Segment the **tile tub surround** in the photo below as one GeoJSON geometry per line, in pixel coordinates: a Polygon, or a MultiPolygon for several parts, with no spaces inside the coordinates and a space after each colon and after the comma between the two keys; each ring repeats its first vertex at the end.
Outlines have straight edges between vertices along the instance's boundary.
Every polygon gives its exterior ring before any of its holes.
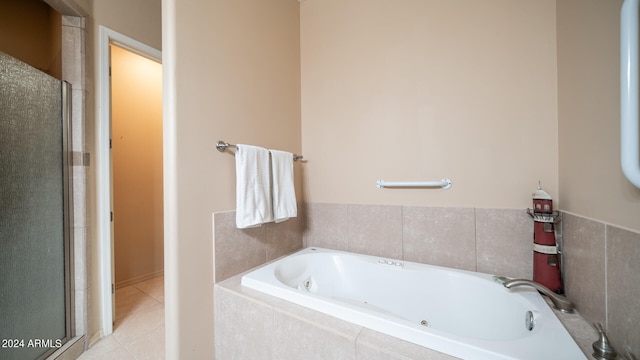
{"type": "Polygon", "coordinates": [[[299,205],[298,217],[279,223],[269,223],[256,228],[242,229],[237,229],[235,221],[235,211],[221,212],[213,214],[214,254],[215,282],[223,280],[269,261],[298,250],[302,247],[302,234],[304,221],[304,212],[299,205]]]}
{"type": "MultiPolygon", "coordinates": [[[[235,212],[215,213],[216,282],[225,279],[305,246],[315,246],[389,257],[467,270],[499,274],[512,277],[532,278],[532,258],[533,222],[524,209],[489,209],[311,203],[300,207],[300,218],[279,224],[271,224],[255,229],[239,230],[234,227],[235,212]]],[[[610,338],[619,351],[629,351],[640,355],[640,271],[640,234],[563,211],[562,221],[557,229],[562,235],[564,246],[564,282],[566,295],[576,303],[578,311],[589,323],[600,322],[605,326],[610,338]]]]}
{"type": "Polygon", "coordinates": [[[501,209],[453,208],[376,205],[357,205],[312,203],[305,205],[306,225],[303,234],[305,247],[314,246],[418,262],[466,270],[483,272],[532,279],[532,265],[533,221],[524,209],[501,209]]]}
{"type": "MultiPolygon", "coordinates": [[[[443,360],[457,358],[383,334],[245,287],[240,284],[242,273],[219,283],[214,286],[215,298],[215,343],[216,359],[224,360],[245,359],[340,359],[351,360],[396,359],[400,360],[417,359],[443,360]]],[[[597,337],[595,330],[578,314],[559,314],[560,319],[586,355],[590,357],[592,343],[597,337]]]]}
{"type": "Polygon", "coordinates": [[[270,223],[256,228],[236,229],[234,211],[214,213],[213,218],[215,282],[220,281],[306,246],[313,246],[412,261],[472,271],[478,271],[528,279],[532,279],[532,261],[533,221],[524,209],[486,209],[425,207],[378,205],[358,205],[313,203],[299,206],[299,217],[278,224],[270,223]]]}
{"type": "Polygon", "coordinates": [[[574,301],[581,314],[591,323],[596,322],[602,323],[606,330],[609,338],[619,353],[631,352],[638,356],[640,351],[640,233],[631,231],[573,214],[563,213],[562,227],[564,244],[565,272],[564,277],[567,296],[574,301]]]}

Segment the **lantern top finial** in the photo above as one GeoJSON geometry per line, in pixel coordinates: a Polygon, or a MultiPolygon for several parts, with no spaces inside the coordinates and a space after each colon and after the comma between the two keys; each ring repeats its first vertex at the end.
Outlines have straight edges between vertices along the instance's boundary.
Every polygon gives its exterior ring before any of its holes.
{"type": "Polygon", "coordinates": [[[541,183],[540,179],[538,182],[538,186],[535,192],[532,195],[534,200],[535,199],[548,200],[552,200],[552,197],[546,191],[542,189],[541,183]]]}

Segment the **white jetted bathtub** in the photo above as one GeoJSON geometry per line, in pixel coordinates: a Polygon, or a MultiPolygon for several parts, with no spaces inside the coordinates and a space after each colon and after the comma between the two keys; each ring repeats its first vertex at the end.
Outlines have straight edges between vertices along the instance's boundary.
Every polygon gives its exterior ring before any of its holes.
{"type": "Polygon", "coordinates": [[[507,289],[491,275],[391,259],[316,248],[307,248],[242,276],[242,285],[383,333],[463,359],[587,359],[537,290],[526,287],[507,289]]]}

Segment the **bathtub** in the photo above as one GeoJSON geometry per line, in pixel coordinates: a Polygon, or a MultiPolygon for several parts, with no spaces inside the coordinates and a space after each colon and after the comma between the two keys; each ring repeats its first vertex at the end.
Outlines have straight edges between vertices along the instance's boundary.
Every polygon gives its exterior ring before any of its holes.
{"type": "Polygon", "coordinates": [[[584,354],[537,291],[527,288],[507,289],[492,275],[421,264],[412,262],[311,247],[275,261],[242,276],[241,285],[407,341],[463,359],[586,359],[584,354]]]}

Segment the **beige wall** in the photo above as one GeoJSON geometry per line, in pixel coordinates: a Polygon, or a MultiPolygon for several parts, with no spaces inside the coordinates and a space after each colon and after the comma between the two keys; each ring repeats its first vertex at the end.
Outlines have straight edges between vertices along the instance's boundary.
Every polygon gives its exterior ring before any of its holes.
{"type": "Polygon", "coordinates": [[[297,0],[249,0],[245,1],[197,0],[163,0],[163,50],[165,97],[165,188],[167,194],[165,198],[165,288],[167,359],[213,359],[213,254],[212,213],[235,208],[235,160],[231,153],[220,154],[215,148],[216,140],[223,140],[233,143],[245,143],[297,152],[301,152],[300,119],[299,35],[299,6],[297,0]]]}
{"type": "Polygon", "coordinates": [[[133,38],[155,49],[162,50],[161,25],[161,0],[138,0],[134,1],[126,0],[92,0],[93,6],[93,18],[95,22],[95,30],[99,24],[133,38]]]}
{"type": "Polygon", "coordinates": [[[163,272],[163,208],[162,135],[162,66],[158,63],[116,46],[111,46],[112,126],[113,199],[114,205],[114,246],[115,280],[116,287],[127,285],[150,278],[163,272]]]}
{"type": "Polygon", "coordinates": [[[479,207],[492,208],[525,208],[531,204],[531,195],[539,180],[552,195],[558,197],[555,1],[440,1],[408,0],[400,2],[358,0],[346,2],[338,0],[312,0],[301,3],[302,141],[304,154],[309,160],[304,172],[305,199],[311,202],[479,207]],[[446,177],[454,181],[451,190],[378,190],[375,185],[377,178],[389,181],[433,181],[446,177]]]}
{"type": "Polygon", "coordinates": [[[620,81],[619,18],[622,1],[572,0],[557,0],[558,41],[559,153],[559,167],[560,189],[563,210],[635,230],[640,232],[640,189],[635,188],[622,174],[620,162],[620,81]]]}

